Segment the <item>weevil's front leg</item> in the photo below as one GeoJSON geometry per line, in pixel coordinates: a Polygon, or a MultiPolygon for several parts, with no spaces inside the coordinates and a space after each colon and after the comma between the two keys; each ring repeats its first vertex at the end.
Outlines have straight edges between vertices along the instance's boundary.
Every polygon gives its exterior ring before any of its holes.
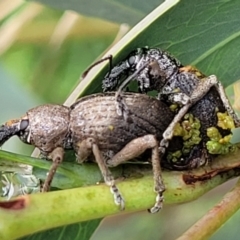
{"type": "Polygon", "coordinates": [[[149,210],[151,213],[155,213],[159,211],[162,207],[163,199],[163,192],[165,191],[165,187],[162,179],[160,163],[158,148],[158,142],[154,136],[152,135],[145,135],[145,136],[137,138],[128,143],[126,146],[111,159],[107,161],[107,165],[111,167],[117,166],[121,163],[125,162],[136,157],[140,155],[148,149],[152,149],[152,155],[151,157],[153,170],[154,182],[154,188],[155,192],[157,192],[156,202],[154,206],[149,210]]]}
{"type": "Polygon", "coordinates": [[[64,149],[60,147],[59,147],[55,149],[48,155],[49,159],[52,159],[52,165],[49,171],[46,179],[43,185],[41,190],[42,192],[46,192],[50,189],[51,183],[58,167],[59,165],[63,160],[64,153],[64,149]]]}
{"type": "MultiPolygon", "coordinates": [[[[127,84],[138,76],[140,72],[144,70],[149,64],[149,62],[145,62],[143,65],[125,80],[122,83],[118,89],[115,96],[116,100],[116,107],[118,115],[121,116],[121,115],[123,116],[125,120],[129,120],[129,110],[122,96],[122,91],[127,85],[127,84]]],[[[141,61],[142,63],[142,60],[141,61]]]]}
{"type": "Polygon", "coordinates": [[[85,140],[78,144],[78,149],[77,153],[78,157],[78,161],[82,162],[83,159],[86,158],[89,153],[86,149],[90,149],[93,153],[96,161],[104,179],[106,185],[110,186],[110,190],[114,197],[114,201],[116,205],[120,205],[121,210],[124,210],[125,207],[124,200],[120,192],[115,184],[114,178],[111,173],[107,166],[106,166],[101,152],[98,147],[98,146],[93,138],[89,138],[85,140]],[[85,156],[82,155],[83,152],[86,152],[85,156]]]}

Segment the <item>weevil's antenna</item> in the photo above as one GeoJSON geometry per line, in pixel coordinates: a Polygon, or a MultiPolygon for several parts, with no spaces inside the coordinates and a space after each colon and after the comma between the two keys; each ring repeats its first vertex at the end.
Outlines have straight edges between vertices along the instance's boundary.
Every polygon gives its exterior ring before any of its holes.
{"type": "Polygon", "coordinates": [[[109,77],[111,71],[113,67],[113,56],[111,55],[109,55],[109,69],[107,77],[109,77]]]}
{"type": "Polygon", "coordinates": [[[99,60],[95,62],[86,69],[83,73],[81,77],[81,79],[85,78],[91,69],[101,63],[108,60],[109,62],[110,69],[109,70],[109,75],[112,68],[112,62],[113,56],[111,55],[108,56],[99,60]]]}

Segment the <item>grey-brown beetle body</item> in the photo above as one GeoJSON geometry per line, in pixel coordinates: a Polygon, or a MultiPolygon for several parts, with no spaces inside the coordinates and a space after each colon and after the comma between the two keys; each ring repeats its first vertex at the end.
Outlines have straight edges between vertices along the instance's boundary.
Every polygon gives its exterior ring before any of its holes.
{"type": "MultiPolygon", "coordinates": [[[[70,130],[74,149],[78,153],[78,144],[87,138],[94,138],[104,155],[111,157],[122,149],[129,142],[136,138],[149,134],[156,136],[157,140],[161,140],[163,131],[166,129],[169,123],[167,120],[171,120],[173,118],[173,114],[166,105],[159,101],[157,101],[153,98],[142,94],[125,93],[124,98],[128,104],[130,112],[130,117],[129,122],[124,121],[123,117],[118,115],[116,112],[116,107],[114,103],[115,97],[113,94],[100,94],[84,97],[71,106],[70,125],[70,130]],[[158,111],[164,115],[164,117],[156,114],[158,111]]],[[[85,159],[85,156],[81,156],[81,159],[85,159]]]]}
{"type": "Polygon", "coordinates": [[[92,157],[97,163],[107,185],[109,185],[114,197],[116,204],[120,205],[123,210],[124,206],[124,201],[115,184],[112,175],[107,166],[112,167],[140,155],[148,149],[152,150],[151,161],[153,166],[154,182],[154,188],[157,193],[156,203],[150,211],[157,212],[162,206],[163,199],[162,194],[165,188],[162,180],[158,147],[164,131],[172,120],[174,115],[164,103],[146,95],[127,93],[123,94],[124,101],[128,104],[129,112],[128,122],[121,116],[117,114],[115,102],[115,93],[109,93],[105,94],[96,94],[82,98],[71,106],[70,108],[59,105],[45,105],[34,108],[28,111],[25,116],[17,120],[12,120],[1,126],[0,131],[0,146],[13,135],[18,135],[25,142],[38,147],[43,155],[53,160],[53,163],[43,187],[43,191],[47,191],[57,167],[62,160],[65,148],[73,148],[76,153],[78,162],[82,162],[92,157]]]}

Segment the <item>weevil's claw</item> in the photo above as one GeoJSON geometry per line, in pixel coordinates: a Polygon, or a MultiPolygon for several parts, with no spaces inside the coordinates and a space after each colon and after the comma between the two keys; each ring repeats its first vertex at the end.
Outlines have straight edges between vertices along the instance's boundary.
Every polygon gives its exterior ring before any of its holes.
{"type": "Polygon", "coordinates": [[[120,210],[124,210],[125,208],[125,202],[120,192],[116,186],[117,185],[112,185],[110,188],[110,190],[114,197],[114,201],[116,205],[120,206],[120,210]]]}
{"type": "Polygon", "coordinates": [[[156,198],[156,202],[154,206],[151,208],[147,210],[151,213],[156,213],[160,211],[158,210],[161,210],[163,206],[164,197],[163,197],[162,193],[158,193],[157,197],[156,198]]]}

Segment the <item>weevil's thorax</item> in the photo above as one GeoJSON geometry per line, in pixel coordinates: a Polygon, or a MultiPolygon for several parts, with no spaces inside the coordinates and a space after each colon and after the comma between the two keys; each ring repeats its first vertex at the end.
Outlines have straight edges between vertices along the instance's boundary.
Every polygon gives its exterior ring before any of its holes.
{"type": "Polygon", "coordinates": [[[29,144],[33,145],[38,148],[44,153],[48,153],[54,150],[56,147],[71,148],[71,139],[69,129],[69,108],[61,105],[53,105],[47,104],[49,105],[43,105],[32,109],[27,112],[27,117],[29,124],[25,130],[19,132],[19,136],[22,141],[29,144]]]}
{"type": "Polygon", "coordinates": [[[146,55],[147,58],[151,59],[155,59],[158,63],[160,69],[164,74],[166,79],[168,79],[179,72],[179,68],[183,66],[179,60],[174,57],[169,53],[160,49],[151,48],[153,49],[149,49],[146,55]]]}
{"type": "Polygon", "coordinates": [[[139,62],[136,66],[136,70],[142,67],[143,65],[144,64],[149,63],[149,67],[148,65],[143,71],[141,71],[137,79],[139,83],[140,88],[142,92],[145,92],[153,90],[161,91],[163,87],[168,81],[179,73],[179,68],[183,66],[182,65],[179,61],[167,52],[160,49],[152,48],[142,48],[142,52],[141,59],[139,62]]]}

